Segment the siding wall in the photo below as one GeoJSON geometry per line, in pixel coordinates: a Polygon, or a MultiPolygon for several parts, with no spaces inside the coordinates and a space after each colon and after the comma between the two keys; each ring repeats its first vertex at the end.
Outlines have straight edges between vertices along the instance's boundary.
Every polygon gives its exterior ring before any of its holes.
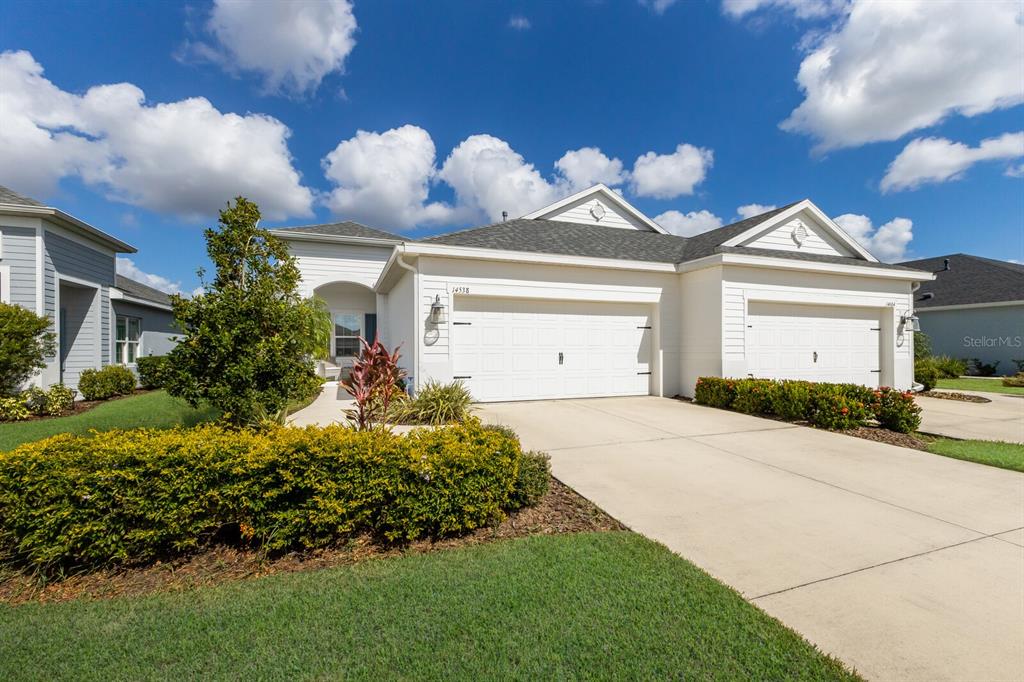
{"type": "Polygon", "coordinates": [[[59,288],[60,307],[64,311],[65,317],[61,330],[64,335],[60,341],[60,351],[63,367],[63,382],[68,386],[77,387],[79,377],[82,370],[100,367],[98,360],[103,356],[97,318],[101,309],[97,290],[85,287],[80,287],[63,284],[59,288]]]}
{"type": "Polygon", "coordinates": [[[882,384],[905,388],[911,387],[913,377],[912,334],[896,334],[896,323],[900,315],[913,309],[909,282],[855,276],[808,273],[739,266],[727,266],[723,269],[722,310],[722,372],[724,376],[746,376],[746,325],[747,303],[751,300],[878,308],[882,322],[882,384]]]}
{"type": "Polygon", "coordinates": [[[847,256],[852,255],[849,249],[841,244],[808,217],[800,216],[756,238],[745,245],[754,248],[760,248],[809,253],[821,255],[836,255],[847,256]],[[792,233],[798,221],[802,222],[807,229],[807,236],[800,246],[793,240],[792,233]]]}
{"type": "Polygon", "coordinates": [[[310,296],[317,287],[330,282],[345,281],[358,283],[372,288],[394,248],[385,246],[367,246],[293,240],[286,240],[290,251],[297,260],[302,278],[300,291],[303,296],[310,296]]]}
{"type": "Polygon", "coordinates": [[[917,310],[922,331],[930,337],[933,354],[951,356],[957,358],[977,358],[988,363],[999,361],[998,374],[1013,374],[1017,370],[1013,359],[1024,359],[1024,305],[1018,305],[939,311],[917,310]]]}
{"type": "Polygon", "coordinates": [[[436,295],[445,304],[448,322],[437,326],[436,340],[430,345],[421,344],[420,382],[431,377],[443,382],[451,381],[453,350],[450,340],[451,314],[459,305],[458,288],[468,288],[467,295],[518,298],[648,303],[654,311],[655,341],[652,359],[652,392],[657,395],[674,395],[680,392],[680,342],[679,337],[681,306],[679,276],[673,273],[659,273],[457,259],[421,257],[419,263],[421,280],[418,319],[426,321],[436,295]]]}
{"type": "Polygon", "coordinates": [[[722,376],[722,304],[723,288],[721,267],[712,267],[681,274],[681,292],[681,394],[693,398],[696,381],[700,376],[722,376]]]}
{"type": "Polygon", "coordinates": [[[31,311],[36,312],[36,230],[30,227],[12,226],[4,224],[10,220],[0,217],[0,238],[3,242],[0,246],[0,265],[10,268],[10,291],[6,294],[10,303],[24,307],[31,311]]]}
{"type": "MultiPolygon", "coordinates": [[[[101,307],[99,340],[100,348],[100,366],[110,363],[112,337],[112,325],[109,313],[110,308],[109,289],[114,282],[116,268],[114,255],[91,248],[80,241],[70,239],[48,228],[44,239],[47,257],[47,279],[53,276],[50,269],[58,276],[69,276],[100,285],[100,303],[101,307]]],[[[48,292],[47,301],[50,297],[48,292]]]]}
{"type": "Polygon", "coordinates": [[[651,231],[649,227],[612,204],[592,195],[579,200],[545,216],[544,219],[556,220],[618,228],[651,231]],[[590,211],[595,202],[599,202],[605,209],[605,216],[599,221],[594,219],[590,211]]]}

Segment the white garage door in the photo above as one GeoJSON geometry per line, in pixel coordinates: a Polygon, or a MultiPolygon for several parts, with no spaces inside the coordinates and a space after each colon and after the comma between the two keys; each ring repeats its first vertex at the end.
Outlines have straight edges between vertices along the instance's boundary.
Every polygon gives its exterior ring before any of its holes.
{"type": "Polygon", "coordinates": [[[757,302],[750,302],[747,321],[746,348],[748,372],[758,378],[792,379],[859,384],[875,387],[879,386],[880,354],[880,313],[878,309],[757,302]]]}
{"type": "Polygon", "coordinates": [[[647,305],[630,304],[463,297],[456,297],[452,317],[454,375],[464,381],[477,401],[497,401],[606,396],[645,395],[649,393],[651,341],[650,316],[647,305]]]}

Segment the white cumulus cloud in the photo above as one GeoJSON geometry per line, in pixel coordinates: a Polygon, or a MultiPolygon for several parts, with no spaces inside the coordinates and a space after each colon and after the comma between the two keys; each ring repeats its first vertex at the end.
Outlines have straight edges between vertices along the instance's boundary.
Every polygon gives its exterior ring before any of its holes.
{"type": "Polygon", "coordinates": [[[527,17],[519,15],[514,15],[509,18],[508,25],[511,28],[515,30],[527,30],[531,28],[531,22],[527,17]]]}
{"type": "Polygon", "coordinates": [[[744,219],[756,216],[772,210],[777,209],[777,205],[764,205],[756,203],[750,203],[752,204],[742,205],[737,208],[737,215],[744,219]]]}
{"type": "Polygon", "coordinates": [[[722,5],[723,11],[729,16],[735,18],[741,18],[749,14],[765,8],[773,8],[791,11],[799,19],[819,18],[830,15],[838,11],[846,4],[846,0],[723,0],[722,5]]]}
{"type": "Polygon", "coordinates": [[[351,2],[347,0],[289,0],[285,2],[262,0],[215,0],[206,28],[215,40],[213,46],[202,42],[186,44],[181,56],[213,61],[229,72],[252,72],[260,74],[266,91],[302,95],[316,90],[325,76],[333,72],[343,72],[345,60],[354,48],[357,25],[351,2]]]}
{"type": "Polygon", "coordinates": [[[131,258],[117,256],[116,261],[116,269],[117,273],[128,278],[149,286],[169,294],[182,294],[181,281],[173,281],[160,275],[145,272],[138,267],[131,258]]]}
{"type": "Polygon", "coordinates": [[[967,169],[979,162],[993,160],[1006,160],[1024,157],[1024,132],[1017,132],[983,140],[976,148],[944,138],[919,138],[910,142],[890,164],[880,186],[883,192],[914,189],[925,183],[939,183],[960,178],[967,169]]]}
{"type": "Polygon", "coordinates": [[[431,180],[435,173],[435,146],[428,132],[416,126],[405,126],[380,133],[360,131],[353,137],[340,143],[323,161],[325,176],[338,186],[330,193],[327,203],[334,212],[358,221],[400,229],[410,228],[418,224],[444,222],[452,216],[452,208],[439,202],[427,202],[431,180]]]}
{"type": "Polygon", "coordinates": [[[556,169],[568,184],[571,191],[576,192],[599,183],[611,186],[618,185],[626,179],[622,162],[616,158],[609,158],[596,147],[585,147],[580,149],[566,152],[555,164],[556,169]]]}
{"type": "Polygon", "coordinates": [[[475,215],[481,215],[492,221],[499,220],[504,210],[512,217],[517,217],[550,203],[565,194],[529,163],[505,141],[487,134],[471,135],[454,148],[440,169],[439,178],[453,188],[459,205],[475,215]]]}
{"type": "Polygon", "coordinates": [[[967,2],[936,0],[903,0],[896,2],[855,0],[838,26],[825,34],[803,60],[796,79],[806,98],[780,126],[785,130],[804,133],[817,139],[819,151],[899,138],[909,132],[934,125],[950,115],[973,116],[1024,102],[1024,21],[1020,2],[967,2]]]}
{"type": "Polygon", "coordinates": [[[894,262],[902,260],[905,255],[907,246],[913,237],[912,229],[914,225],[910,219],[898,217],[880,226],[876,229],[868,216],[856,214],[843,214],[833,220],[878,259],[885,262],[894,262]]]}
{"type": "Polygon", "coordinates": [[[636,196],[666,199],[693,194],[695,186],[703,181],[713,162],[713,154],[711,150],[681,142],[671,154],[658,154],[652,151],[645,153],[636,159],[630,178],[631,189],[636,196]]]}
{"type": "Polygon", "coordinates": [[[654,221],[674,235],[687,237],[702,233],[722,226],[723,222],[719,217],[706,210],[692,211],[685,214],[677,210],[670,210],[655,216],[654,221]]]}
{"type": "Polygon", "coordinates": [[[0,177],[16,178],[22,192],[46,196],[61,178],[77,176],[86,183],[104,189],[109,198],[155,211],[188,217],[211,216],[232,197],[243,194],[257,202],[268,219],[311,215],[313,192],[303,186],[286,144],[292,131],[278,120],[267,115],[222,113],[204,98],[198,97],[175,102],[150,104],[141,89],[129,83],[94,86],[81,95],[65,92],[43,76],[43,67],[27,52],[0,52],[0,177]]]}

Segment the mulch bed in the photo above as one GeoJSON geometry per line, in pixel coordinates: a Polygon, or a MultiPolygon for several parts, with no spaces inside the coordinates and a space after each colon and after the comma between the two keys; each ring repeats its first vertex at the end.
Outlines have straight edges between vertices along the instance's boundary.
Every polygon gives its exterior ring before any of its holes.
{"type": "Polygon", "coordinates": [[[104,400],[96,400],[92,401],[78,400],[74,401],[71,409],[60,414],[56,415],[32,415],[24,419],[19,421],[23,422],[32,421],[38,421],[62,418],[79,414],[90,410],[99,405],[134,396],[152,392],[152,390],[146,389],[136,389],[131,395],[117,396],[104,400]]]}
{"type": "Polygon", "coordinates": [[[920,450],[927,450],[927,442],[910,434],[901,433],[877,427],[873,427],[865,426],[841,431],[840,433],[868,440],[904,447],[920,450]]]}
{"type": "Polygon", "coordinates": [[[257,551],[218,546],[189,557],[138,568],[102,571],[72,576],[45,584],[21,573],[0,575],[0,603],[59,602],[75,599],[101,599],[198,588],[273,574],[311,570],[352,564],[382,558],[440,551],[528,535],[623,530],[624,526],[561,482],[552,478],[549,492],[537,506],[512,513],[506,520],[493,527],[483,528],[462,536],[437,540],[421,540],[402,547],[381,545],[368,536],[359,536],[341,545],[311,552],[293,553],[274,557],[257,551]]]}
{"type": "Polygon", "coordinates": [[[919,395],[932,398],[977,403],[987,403],[992,402],[990,399],[980,396],[973,395],[950,391],[922,391],[919,395]]]}

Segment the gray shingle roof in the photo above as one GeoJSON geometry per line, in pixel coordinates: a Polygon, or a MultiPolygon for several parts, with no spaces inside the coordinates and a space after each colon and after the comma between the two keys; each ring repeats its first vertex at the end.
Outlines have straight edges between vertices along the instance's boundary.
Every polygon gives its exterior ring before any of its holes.
{"type": "Polygon", "coordinates": [[[783,251],[761,248],[739,247],[717,247],[714,253],[739,253],[756,256],[763,256],[813,262],[819,262],[874,267],[878,268],[908,271],[914,271],[917,269],[900,264],[894,264],[878,262],[870,262],[860,258],[808,253],[807,252],[783,251]]]}
{"type": "Polygon", "coordinates": [[[424,238],[423,242],[459,246],[563,255],[671,263],[683,260],[687,240],[682,237],[651,232],[541,219],[513,219],[501,223],[424,238]]]}
{"type": "Polygon", "coordinates": [[[22,195],[4,186],[0,186],[0,204],[8,204],[41,207],[45,205],[34,199],[22,195]]]}
{"type": "Polygon", "coordinates": [[[169,295],[164,292],[119,274],[115,276],[115,287],[131,297],[140,299],[167,306],[171,305],[171,300],[169,295]]]}
{"type": "Polygon", "coordinates": [[[915,297],[915,307],[922,309],[931,307],[1024,300],[1024,265],[964,254],[948,255],[905,262],[900,265],[936,273],[936,280],[928,282],[923,282],[915,297]],[[942,272],[944,261],[948,257],[951,270],[942,272]]]}
{"type": "Polygon", "coordinates": [[[398,235],[373,228],[351,221],[343,221],[338,223],[272,228],[272,232],[292,232],[321,235],[389,240],[397,242],[401,242],[405,239],[398,235]]]}

